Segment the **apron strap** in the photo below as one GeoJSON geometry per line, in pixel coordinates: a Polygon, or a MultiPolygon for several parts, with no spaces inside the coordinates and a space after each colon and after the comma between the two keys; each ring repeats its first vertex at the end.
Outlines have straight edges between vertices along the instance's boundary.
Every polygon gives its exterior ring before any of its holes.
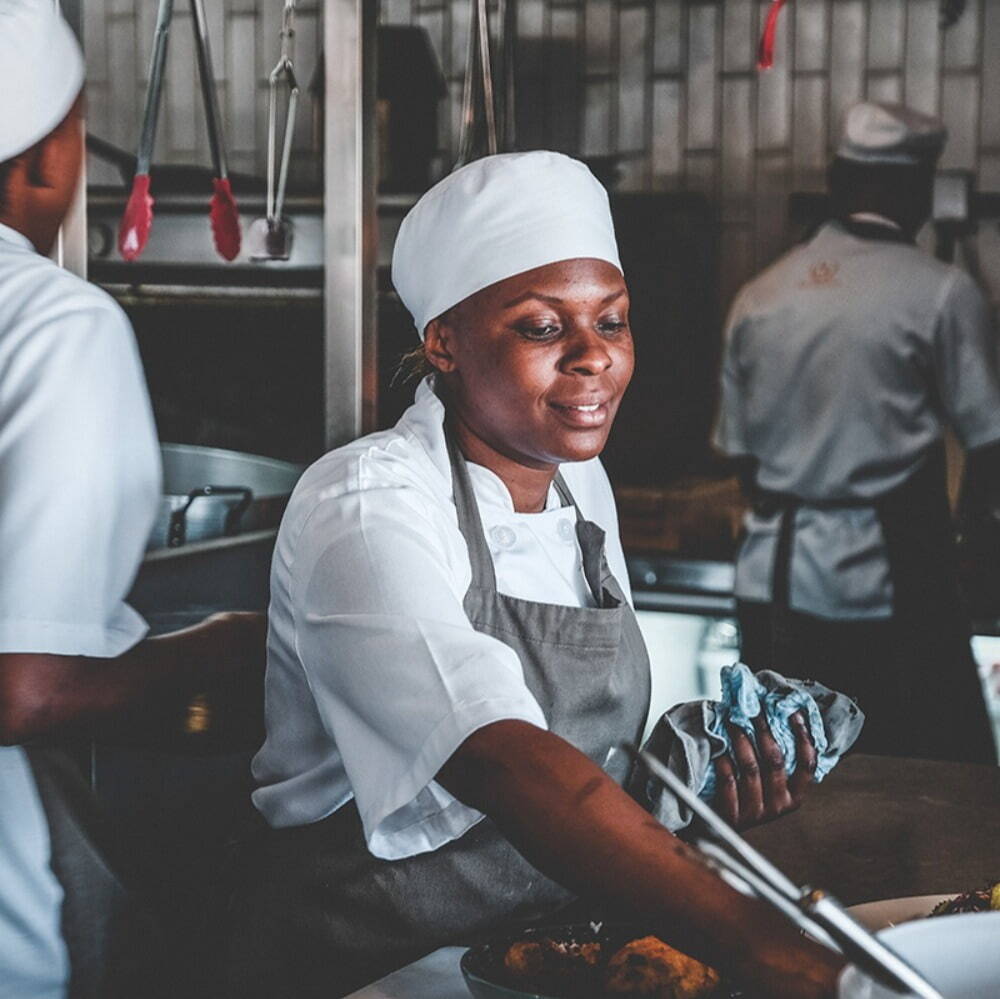
{"type": "Polygon", "coordinates": [[[604,606],[604,581],[606,565],[605,556],[605,547],[606,533],[596,524],[585,518],[576,503],[560,471],[555,474],[554,485],[565,507],[572,506],[576,513],[576,533],[581,552],[584,575],[598,608],[604,606]]]}

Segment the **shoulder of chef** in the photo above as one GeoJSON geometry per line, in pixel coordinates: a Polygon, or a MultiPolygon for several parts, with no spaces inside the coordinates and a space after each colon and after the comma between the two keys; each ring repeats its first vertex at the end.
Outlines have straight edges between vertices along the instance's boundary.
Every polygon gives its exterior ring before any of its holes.
{"type": "MultiPolygon", "coordinates": [[[[452,496],[452,474],[443,430],[444,406],[433,390],[432,381],[429,377],[418,385],[414,402],[394,427],[362,437],[326,454],[311,465],[301,477],[290,500],[283,528],[292,540],[300,533],[319,507],[332,503],[345,519],[354,516],[345,501],[349,497],[389,490],[396,490],[396,499],[438,523],[457,524],[452,496]]],[[[570,490],[586,514],[589,496],[613,502],[610,484],[599,457],[583,462],[562,464],[560,470],[570,490]]],[[[484,497],[483,483],[475,476],[472,481],[481,504],[484,497]]],[[[492,491],[484,491],[491,500],[492,491]]]]}
{"type": "Polygon", "coordinates": [[[130,329],[124,312],[109,294],[36,252],[26,238],[5,227],[0,227],[0,327],[4,337],[49,329],[64,331],[73,327],[74,320],[89,316],[104,314],[108,322],[86,325],[117,332],[123,328],[130,329]],[[26,319],[30,308],[30,323],[23,326],[19,323],[23,310],[26,319]]]}

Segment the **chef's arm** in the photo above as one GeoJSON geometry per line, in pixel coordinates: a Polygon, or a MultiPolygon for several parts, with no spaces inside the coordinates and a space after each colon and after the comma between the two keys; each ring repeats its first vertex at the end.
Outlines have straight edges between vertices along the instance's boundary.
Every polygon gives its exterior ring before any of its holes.
{"type": "Polygon", "coordinates": [[[131,731],[139,734],[152,718],[162,718],[182,709],[192,694],[212,688],[230,678],[254,671],[262,673],[267,619],[262,614],[229,612],[213,615],[197,625],[171,634],[145,639],[119,657],[109,659],[29,653],[0,653],[0,744],[17,744],[58,732],[83,729],[100,734],[105,731],[126,736],[131,731]]]}
{"type": "Polygon", "coordinates": [[[644,916],[680,948],[717,967],[726,968],[771,993],[792,999],[818,999],[832,996],[842,959],[808,940],[771,909],[732,890],[694,859],[693,851],[650,816],[588,758],[558,736],[521,721],[503,721],[488,726],[471,735],[440,771],[437,779],[454,797],[488,815],[522,854],[541,871],[583,897],[598,900],[633,917],[644,916]]]}

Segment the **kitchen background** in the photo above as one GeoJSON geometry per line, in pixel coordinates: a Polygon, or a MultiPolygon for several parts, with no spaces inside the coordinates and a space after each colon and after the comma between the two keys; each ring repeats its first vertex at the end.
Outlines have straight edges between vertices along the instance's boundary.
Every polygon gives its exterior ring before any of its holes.
{"type": "MultiPolygon", "coordinates": [[[[939,28],[940,0],[795,0],[780,19],[773,70],[756,70],[756,48],[768,3],[758,0],[517,0],[517,147],[551,147],[588,159],[614,184],[620,234],[646,309],[635,321],[642,371],[608,454],[647,635],[653,648],[660,704],[710,690],[720,662],[732,660],[737,636],[728,617],[731,557],[739,526],[740,500],[734,481],[707,449],[721,321],[737,287],[802,234],[802,226],[788,211],[791,192],[820,192],[842,111],[859,96],[902,101],[945,118],[951,137],[941,167],[971,172],[980,191],[1000,189],[1000,0],[969,0],[954,26],[939,28]]],[[[304,280],[294,296],[286,288],[243,307],[172,297],[168,307],[138,299],[119,281],[115,286],[137,328],[162,426],[173,440],[240,448],[305,462],[320,452],[322,323],[318,288],[304,280]]],[[[207,0],[216,72],[232,171],[262,177],[266,160],[267,77],[277,56],[282,0],[207,0]]],[[[84,0],[82,21],[89,73],[89,130],[122,149],[134,150],[141,118],[157,6],[149,0],[84,0]]],[[[461,129],[461,98],[472,3],[468,0],[381,0],[379,25],[425,29],[440,81],[419,80],[430,99],[429,179],[443,175],[455,161],[461,129]]],[[[209,163],[189,10],[176,5],[156,163],[209,163]]],[[[292,187],[317,199],[307,211],[322,212],[322,4],[310,0],[297,4],[295,66],[303,94],[291,165],[292,187]]],[[[380,381],[384,399],[378,422],[392,422],[410,389],[389,386],[396,356],[413,338],[384,277],[394,224],[418,191],[396,189],[381,199],[380,381]]],[[[995,220],[982,220],[974,237],[959,246],[959,259],[975,264],[994,299],[1000,298],[1000,233],[995,220]]],[[[109,163],[91,155],[88,167],[93,190],[121,187],[120,175],[109,163]]],[[[985,623],[978,647],[985,666],[1000,657],[985,623]]],[[[204,280],[216,286],[235,280],[216,266],[204,280]]],[[[241,278],[245,285],[266,283],[260,272],[241,278]]]]}

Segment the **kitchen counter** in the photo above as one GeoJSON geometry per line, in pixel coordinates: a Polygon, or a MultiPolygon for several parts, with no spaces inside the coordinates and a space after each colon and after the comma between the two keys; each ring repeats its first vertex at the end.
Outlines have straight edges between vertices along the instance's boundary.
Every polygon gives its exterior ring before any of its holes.
{"type": "MultiPolygon", "coordinates": [[[[858,755],[846,758],[825,782],[813,789],[799,812],[750,832],[746,837],[798,883],[827,888],[848,905],[871,900],[915,895],[958,893],[1000,876],[1000,768],[872,756],[858,755]]],[[[458,965],[464,948],[450,947],[438,951],[353,994],[349,999],[470,999],[458,965]]]]}

